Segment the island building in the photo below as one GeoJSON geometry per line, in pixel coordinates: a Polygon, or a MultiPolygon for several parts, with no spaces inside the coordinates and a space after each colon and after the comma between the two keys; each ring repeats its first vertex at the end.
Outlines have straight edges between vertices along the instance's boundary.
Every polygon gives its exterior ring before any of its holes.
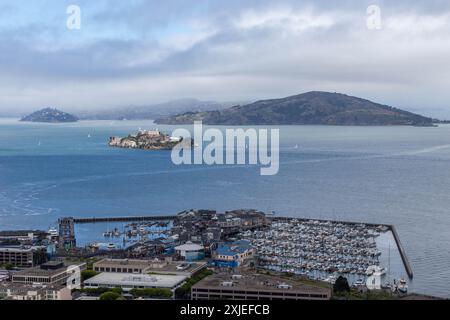
{"type": "Polygon", "coordinates": [[[240,266],[247,260],[253,257],[255,250],[251,245],[250,241],[244,240],[241,240],[233,242],[219,244],[218,248],[213,252],[213,257],[209,263],[213,266],[223,268],[236,268],[240,266]]]}
{"type": "Polygon", "coordinates": [[[0,299],[11,300],[72,300],[71,289],[66,286],[60,285],[25,284],[9,283],[0,283],[0,299]]]}
{"type": "Polygon", "coordinates": [[[24,246],[0,246],[0,265],[11,265],[14,267],[23,268],[27,268],[36,266],[47,261],[47,248],[44,246],[24,246]]]}
{"type": "Polygon", "coordinates": [[[194,300],[291,300],[329,300],[331,297],[331,288],[311,285],[292,280],[270,275],[258,274],[231,275],[228,273],[220,273],[207,277],[191,287],[191,298],[194,300]]]}
{"type": "Polygon", "coordinates": [[[69,278],[71,276],[78,270],[81,271],[86,269],[86,263],[78,263],[66,264],[60,261],[51,261],[38,266],[34,267],[23,270],[13,274],[12,277],[12,282],[18,284],[33,284],[56,285],[66,285],[69,278]]]}

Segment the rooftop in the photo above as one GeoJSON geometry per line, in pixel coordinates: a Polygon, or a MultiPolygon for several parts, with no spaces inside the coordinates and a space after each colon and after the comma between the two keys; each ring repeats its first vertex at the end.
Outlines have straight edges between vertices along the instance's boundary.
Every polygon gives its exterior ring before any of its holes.
{"type": "Polygon", "coordinates": [[[182,251],[196,251],[204,249],[204,247],[200,245],[190,242],[188,242],[184,244],[179,246],[175,247],[175,250],[182,251]]]}
{"type": "Polygon", "coordinates": [[[248,241],[244,240],[240,240],[232,243],[225,243],[218,246],[217,251],[216,251],[218,255],[234,256],[235,255],[244,253],[249,250],[252,249],[251,243],[248,241]]]}
{"type": "Polygon", "coordinates": [[[303,283],[299,280],[291,279],[287,279],[283,277],[261,274],[255,274],[233,275],[222,273],[212,275],[202,280],[193,286],[193,288],[205,288],[212,289],[232,287],[235,290],[243,289],[241,290],[274,291],[284,292],[287,291],[299,291],[308,293],[331,294],[331,289],[321,286],[317,286],[303,283]],[[229,286],[222,286],[225,282],[229,286]]]}
{"type": "Polygon", "coordinates": [[[149,260],[140,260],[118,259],[104,259],[94,264],[95,267],[100,267],[119,268],[121,267],[135,269],[142,269],[143,272],[150,273],[162,273],[169,274],[190,275],[207,266],[207,262],[203,261],[190,262],[188,263],[177,261],[168,261],[155,259],[149,260]]]}
{"type": "Polygon", "coordinates": [[[153,263],[155,263],[154,260],[144,260],[124,259],[103,259],[103,260],[96,262],[95,265],[97,267],[120,267],[120,266],[132,268],[144,268],[148,267],[153,263]]]}
{"type": "MultiPolygon", "coordinates": [[[[55,275],[60,273],[66,271],[69,266],[70,265],[62,264],[60,268],[48,268],[44,269],[39,266],[34,267],[25,269],[18,272],[14,273],[13,277],[22,276],[28,276],[34,277],[32,276],[41,277],[47,277],[55,275]]],[[[71,266],[74,265],[82,266],[85,263],[81,263],[73,264],[72,262],[71,266]]]]}
{"type": "Polygon", "coordinates": [[[87,280],[84,282],[85,286],[93,286],[91,285],[106,286],[139,287],[139,286],[148,287],[171,288],[176,286],[181,283],[188,278],[186,275],[154,275],[140,274],[118,273],[108,273],[104,272],[87,280]]]}
{"type": "Polygon", "coordinates": [[[5,246],[0,246],[0,251],[5,252],[31,252],[31,251],[45,248],[46,247],[38,246],[22,246],[18,245],[18,246],[11,245],[7,245],[5,246]]]}

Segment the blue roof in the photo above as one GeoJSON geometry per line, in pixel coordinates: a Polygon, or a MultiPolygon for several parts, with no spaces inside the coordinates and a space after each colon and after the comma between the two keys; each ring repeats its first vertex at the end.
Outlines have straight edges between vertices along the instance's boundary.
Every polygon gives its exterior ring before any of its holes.
{"type": "Polygon", "coordinates": [[[217,254],[222,255],[229,256],[233,256],[237,254],[241,254],[251,249],[252,247],[249,241],[245,240],[241,240],[230,243],[220,244],[216,251],[217,251],[217,254]]]}

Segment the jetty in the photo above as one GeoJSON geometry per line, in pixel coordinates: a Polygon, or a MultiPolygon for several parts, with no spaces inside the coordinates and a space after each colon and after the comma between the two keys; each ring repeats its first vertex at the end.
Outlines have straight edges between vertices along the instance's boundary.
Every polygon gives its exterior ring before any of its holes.
{"type": "Polygon", "coordinates": [[[171,221],[176,219],[177,215],[162,215],[158,216],[136,216],[114,217],[96,217],[78,218],[74,218],[73,221],[76,224],[89,224],[93,223],[116,222],[128,222],[151,221],[171,221]]]}

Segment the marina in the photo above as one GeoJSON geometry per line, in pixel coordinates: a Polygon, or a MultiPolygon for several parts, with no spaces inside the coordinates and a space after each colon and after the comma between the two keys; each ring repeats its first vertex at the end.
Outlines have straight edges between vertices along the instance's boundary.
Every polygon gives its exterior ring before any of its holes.
{"type": "MultiPolygon", "coordinates": [[[[315,280],[323,281],[333,284],[340,275],[345,276],[354,287],[364,286],[380,288],[407,289],[405,277],[412,279],[413,273],[397,232],[394,226],[381,224],[300,218],[283,217],[270,213],[265,218],[267,222],[250,229],[242,228],[238,231],[233,227],[228,231],[222,230],[222,241],[237,238],[250,241],[256,252],[258,268],[277,272],[293,274],[315,280]]],[[[84,219],[73,219],[75,225],[87,226],[90,220],[96,227],[96,237],[105,240],[84,243],[89,249],[101,247],[107,250],[125,249],[159,239],[170,238],[177,240],[184,228],[173,228],[177,220],[186,215],[187,211],[178,215],[145,217],[108,217],[84,219]],[[100,232],[99,224],[105,231],[100,232]]],[[[206,212],[210,218],[215,221],[214,212],[206,212]]],[[[230,226],[228,221],[224,226],[230,226]]]]}
{"type": "Polygon", "coordinates": [[[384,286],[392,287],[391,280],[404,281],[403,277],[405,272],[411,279],[413,275],[405,252],[402,248],[398,234],[393,226],[336,221],[276,217],[272,219],[270,227],[265,230],[246,231],[240,234],[240,238],[251,241],[258,254],[258,263],[261,268],[274,271],[294,274],[306,277],[310,279],[334,283],[339,275],[347,277],[350,283],[356,286],[366,283],[370,277],[377,273],[380,279],[378,287],[384,286]],[[397,245],[392,246],[401,258],[402,265],[396,267],[395,277],[391,277],[390,259],[386,261],[385,257],[381,259],[382,254],[390,256],[391,242],[397,245]],[[380,241],[389,241],[389,253],[379,247],[380,241]]]}

